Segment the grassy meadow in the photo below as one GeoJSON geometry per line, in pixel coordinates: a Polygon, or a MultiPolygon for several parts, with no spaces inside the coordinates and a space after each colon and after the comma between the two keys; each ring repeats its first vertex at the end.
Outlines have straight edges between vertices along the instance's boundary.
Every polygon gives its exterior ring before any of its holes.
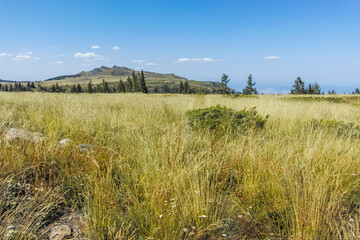
{"type": "Polygon", "coordinates": [[[360,98],[345,96],[331,96],[342,101],[313,100],[308,101],[287,96],[234,97],[217,95],[113,94],[61,94],[39,93],[0,93],[0,239],[48,239],[43,230],[66,214],[77,213],[85,218],[81,233],[85,239],[303,239],[359,239],[360,173],[360,139],[351,134],[340,133],[328,127],[315,127],[310,123],[314,120],[333,120],[360,125],[360,98]],[[210,131],[195,131],[189,126],[186,114],[188,110],[210,107],[219,104],[237,110],[255,107],[261,116],[269,115],[264,129],[234,136],[228,135],[217,137],[210,131]],[[43,133],[46,139],[42,144],[22,141],[5,142],[3,136],[8,128],[18,128],[43,133]],[[87,143],[97,146],[95,151],[83,153],[76,150],[76,144],[87,143]],[[59,139],[70,138],[72,143],[64,147],[59,146],[59,139]],[[16,229],[9,238],[9,225],[16,229]]]}

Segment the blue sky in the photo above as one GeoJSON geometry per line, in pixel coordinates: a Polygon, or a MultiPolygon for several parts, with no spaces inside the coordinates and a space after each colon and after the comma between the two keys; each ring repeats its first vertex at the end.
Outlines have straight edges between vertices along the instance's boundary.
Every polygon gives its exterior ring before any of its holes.
{"type": "Polygon", "coordinates": [[[60,0],[0,0],[0,79],[17,80],[42,80],[59,75],[72,74],[102,66],[111,66],[115,65],[164,73],[172,73],[196,80],[219,81],[223,73],[229,74],[231,80],[229,85],[239,91],[244,87],[248,75],[252,74],[258,89],[265,93],[278,92],[287,92],[291,87],[296,77],[300,76],[307,83],[318,81],[323,90],[334,89],[340,92],[348,92],[360,87],[360,0],[195,0],[134,0],[130,1],[60,0]]]}

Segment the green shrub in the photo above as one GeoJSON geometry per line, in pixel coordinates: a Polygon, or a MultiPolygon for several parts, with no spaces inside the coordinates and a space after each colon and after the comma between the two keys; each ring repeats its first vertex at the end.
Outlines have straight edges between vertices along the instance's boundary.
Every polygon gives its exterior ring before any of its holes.
{"type": "Polygon", "coordinates": [[[254,107],[249,110],[244,109],[240,111],[236,111],[232,109],[223,106],[218,105],[203,109],[192,110],[187,112],[187,116],[189,121],[189,124],[194,130],[207,129],[217,132],[215,133],[236,132],[244,132],[249,129],[263,129],[268,117],[269,116],[263,117],[258,115],[258,114],[254,107]]]}
{"type": "Polygon", "coordinates": [[[311,121],[311,125],[316,128],[323,127],[323,128],[327,128],[331,131],[341,136],[346,137],[352,137],[360,139],[360,126],[353,123],[345,123],[341,121],[331,120],[326,120],[322,119],[320,120],[313,120],[311,121]]]}
{"type": "Polygon", "coordinates": [[[235,94],[228,94],[222,95],[223,97],[232,98],[259,98],[259,96],[257,95],[252,95],[237,93],[233,93],[235,94]]]}
{"type": "Polygon", "coordinates": [[[360,97],[356,96],[313,96],[309,95],[311,96],[288,96],[280,98],[281,100],[288,101],[292,101],[311,102],[320,102],[339,103],[345,103],[357,105],[360,104],[360,97]]]}

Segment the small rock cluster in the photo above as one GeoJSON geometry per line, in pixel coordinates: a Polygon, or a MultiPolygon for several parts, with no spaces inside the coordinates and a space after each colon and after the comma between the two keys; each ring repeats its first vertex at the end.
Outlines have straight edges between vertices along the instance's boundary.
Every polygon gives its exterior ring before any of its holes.
{"type": "MultiPolygon", "coordinates": [[[[84,226],[84,216],[77,214],[73,214],[66,216],[62,217],[58,222],[52,224],[42,231],[41,235],[51,240],[59,240],[71,238],[72,239],[83,239],[81,236],[81,230],[84,226]]],[[[4,140],[9,143],[16,141],[21,141],[35,143],[40,143],[46,140],[45,139],[44,135],[38,132],[33,132],[21,129],[15,128],[11,128],[4,132],[4,140]]],[[[80,144],[75,147],[76,151],[83,153],[95,151],[96,146],[89,144],[80,144]]],[[[6,228],[6,238],[8,239],[12,238],[17,231],[15,225],[11,225],[6,228]]],[[[72,141],[67,138],[59,141],[59,146],[64,147],[68,146],[72,141]]]]}
{"type": "Polygon", "coordinates": [[[73,214],[68,215],[63,217],[57,222],[52,224],[42,231],[42,236],[48,236],[50,240],[56,240],[69,239],[67,238],[74,239],[83,239],[82,236],[82,231],[85,226],[85,220],[83,216],[83,215],[73,213],[73,214]]]}
{"type": "MultiPolygon", "coordinates": [[[[45,137],[41,133],[37,132],[33,132],[21,129],[15,128],[9,128],[5,133],[5,134],[4,138],[6,142],[19,141],[24,141],[36,143],[40,143],[44,141],[45,137]]],[[[94,151],[96,148],[96,146],[89,144],[80,144],[76,146],[76,150],[80,151],[82,153],[94,151]]],[[[64,147],[71,143],[71,139],[67,138],[59,141],[59,146],[64,147]]]]}
{"type": "Polygon", "coordinates": [[[15,128],[11,128],[7,130],[4,139],[5,137],[5,141],[9,142],[11,141],[18,140],[31,141],[29,142],[39,143],[45,140],[45,137],[40,133],[36,132],[32,132],[21,129],[15,128]]]}
{"type": "Polygon", "coordinates": [[[71,228],[67,225],[61,225],[54,227],[51,231],[49,238],[51,240],[62,240],[63,238],[71,235],[71,228]]]}

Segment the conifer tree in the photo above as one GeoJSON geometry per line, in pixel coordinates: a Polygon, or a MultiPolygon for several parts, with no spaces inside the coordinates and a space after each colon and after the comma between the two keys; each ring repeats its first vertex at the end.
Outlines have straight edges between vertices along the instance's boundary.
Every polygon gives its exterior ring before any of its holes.
{"type": "Polygon", "coordinates": [[[92,85],[92,81],[89,81],[87,85],[87,93],[93,93],[94,91],[92,85]]]}
{"type": "Polygon", "coordinates": [[[140,75],[140,89],[142,93],[148,93],[148,89],[146,85],[145,78],[143,70],[141,70],[140,75]]]}
{"type": "Polygon", "coordinates": [[[31,86],[30,84],[31,88],[33,88],[34,90],[35,86],[34,82],[31,82],[31,86]]]}
{"type": "Polygon", "coordinates": [[[82,91],[81,85],[79,83],[76,88],[76,92],[79,93],[83,92],[82,91]]]}
{"type": "Polygon", "coordinates": [[[306,94],[306,91],[304,87],[304,83],[300,77],[298,77],[295,81],[295,85],[294,83],[293,88],[291,92],[293,94],[306,94]]]}
{"type": "Polygon", "coordinates": [[[247,85],[243,90],[243,94],[250,95],[254,94],[258,94],[257,89],[254,87],[256,83],[252,81],[252,76],[251,74],[248,76],[247,85]]]}
{"type": "Polygon", "coordinates": [[[229,94],[230,92],[230,90],[227,85],[230,80],[228,75],[224,74],[223,74],[221,78],[220,86],[219,88],[219,92],[222,94],[229,94]]]}
{"type": "Polygon", "coordinates": [[[77,92],[77,88],[75,84],[71,86],[70,91],[72,93],[76,93],[77,92]]]}
{"type": "Polygon", "coordinates": [[[133,83],[131,78],[129,77],[127,78],[126,87],[126,92],[133,92],[133,83]]]}
{"type": "Polygon", "coordinates": [[[179,88],[179,93],[183,93],[184,89],[184,86],[182,81],[180,81],[179,88]]]}
{"type": "Polygon", "coordinates": [[[138,76],[136,74],[134,70],[132,73],[131,79],[132,83],[132,92],[138,92],[139,90],[138,76]]]}
{"type": "Polygon", "coordinates": [[[117,87],[116,92],[121,93],[125,93],[125,86],[122,80],[121,79],[118,83],[117,87]]]}
{"type": "Polygon", "coordinates": [[[168,85],[168,83],[164,83],[163,86],[163,92],[166,93],[170,93],[170,89],[168,85]]]}
{"type": "Polygon", "coordinates": [[[321,94],[321,90],[320,86],[316,81],[313,86],[313,90],[312,88],[313,94],[319,94],[317,95],[321,94]]]}
{"type": "Polygon", "coordinates": [[[110,92],[109,87],[107,82],[103,79],[102,84],[102,92],[105,93],[109,93],[110,92]]]}
{"type": "Polygon", "coordinates": [[[308,88],[306,89],[306,93],[309,94],[313,94],[313,89],[312,84],[309,84],[308,88]]]}
{"type": "Polygon", "coordinates": [[[191,91],[190,86],[188,80],[185,80],[184,86],[184,90],[182,91],[186,94],[189,94],[191,91]]]}

